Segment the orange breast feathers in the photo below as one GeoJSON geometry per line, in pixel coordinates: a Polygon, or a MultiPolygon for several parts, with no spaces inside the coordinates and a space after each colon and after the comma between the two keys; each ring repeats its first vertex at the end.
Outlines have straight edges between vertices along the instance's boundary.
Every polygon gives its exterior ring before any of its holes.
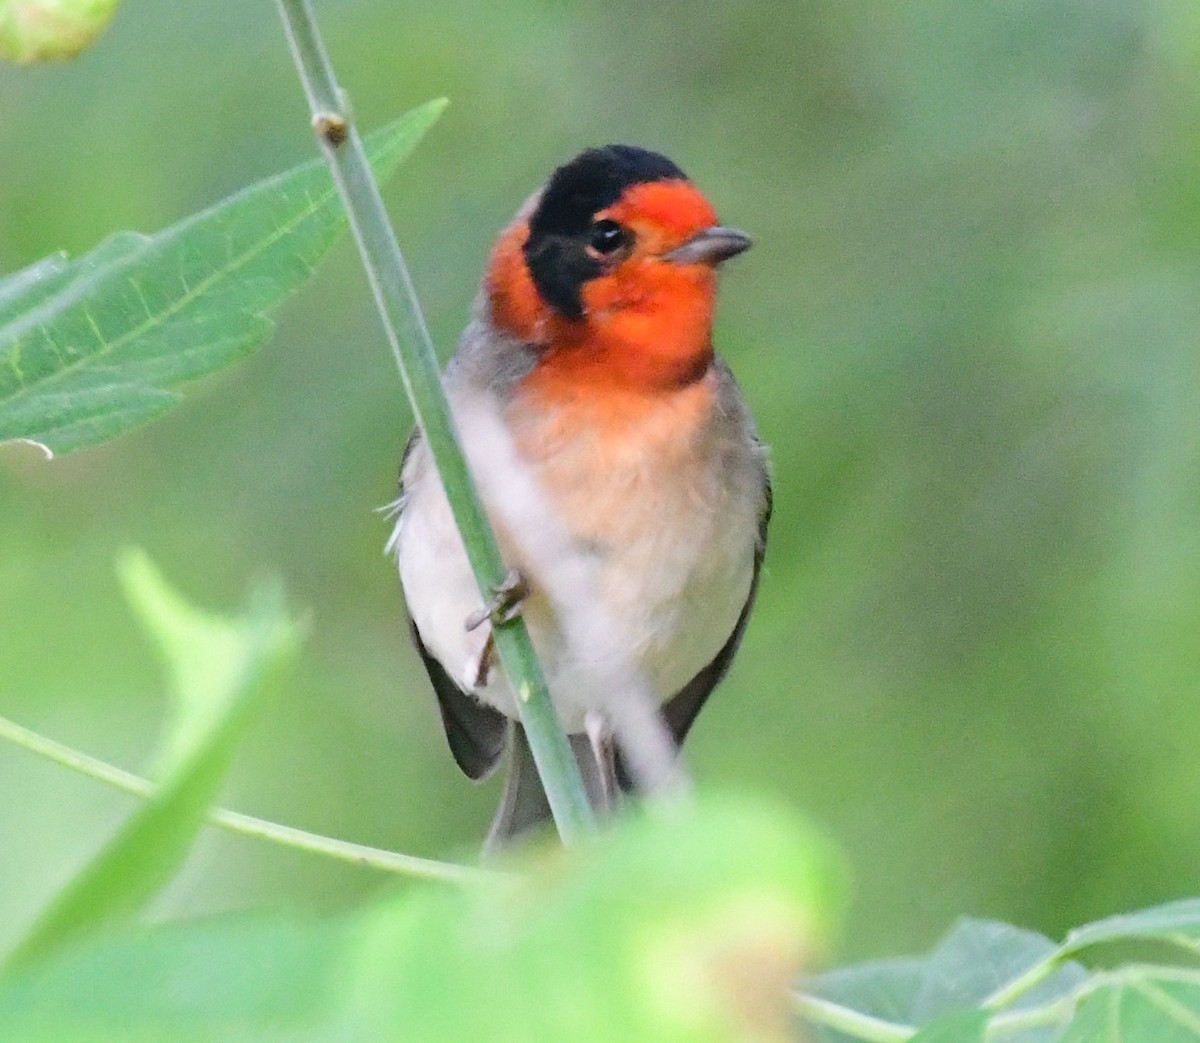
{"type": "Polygon", "coordinates": [[[712,359],[711,331],[717,276],[707,264],[675,264],[663,256],[718,220],[704,196],[689,182],[674,180],[632,185],[617,202],[594,217],[617,221],[635,234],[630,253],[582,285],[583,317],[576,320],[558,313],[542,299],[527,268],[522,248],[529,234],[527,221],[519,220],[503,233],[493,254],[486,281],[494,321],[499,328],[543,349],[531,381],[545,386],[560,385],[563,393],[584,384],[598,391],[606,387],[647,391],[672,389],[689,384],[705,373],[712,359]]]}
{"type": "Polygon", "coordinates": [[[671,392],[644,393],[611,387],[570,388],[562,380],[550,385],[536,373],[522,384],[506,415],[520,457],[534,468],[538,482],[575,538],[598,543],[634,544],[652,528],[683,521],[696,496],[706,495],[717,473],[712,419],[717,406],[717,378],[713,370],[706,377],[671,392]]]}

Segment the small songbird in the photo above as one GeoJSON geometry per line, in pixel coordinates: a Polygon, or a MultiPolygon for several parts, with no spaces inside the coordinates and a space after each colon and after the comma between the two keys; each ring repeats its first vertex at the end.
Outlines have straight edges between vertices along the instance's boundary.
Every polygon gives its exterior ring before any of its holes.
{"type": "MultiPolygon", "coordinates": [[[[752,245],[745,233],[720,225],[711,204],[678,167],[660,154],[622,144],[587,150],[555,171],[498,239],[468,326],[443,382],[471,458],[471,409],[492,408],[567,538],[567,552],[587,563],[611,635],[650,684],[672,737],[679,745],[737,651],[755,596],[772,502],[766,459],[745,401],[728,367],[713,354],[712,325],[719,265],[752,245]]],[[[449,746],[459,766],[473,780],[487,776],[509,748],[509,776],[490,842],[502,842],[550,816],[510,689],[494,657],[487,614],[425,442],[415,432],[402,463],[398,521],[389,546],[396,552],[414,641],[435,690],[449,746]]],[[[603,803],[614,779],[630,784],[610,745],[587,736],[594,721],[576,682],[591,650],[572,646],[540,582],[535,562],[521,560],[520,541],[503,531],[502,487],[483,497],[507,560],[521,580],[521,609],[593,801],[603,803]]]]}

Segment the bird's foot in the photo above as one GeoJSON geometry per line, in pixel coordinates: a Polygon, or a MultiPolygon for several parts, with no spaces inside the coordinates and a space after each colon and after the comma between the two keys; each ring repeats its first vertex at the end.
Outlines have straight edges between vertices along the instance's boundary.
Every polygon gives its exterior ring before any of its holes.
{"type": "Polygon", "coordinates": [[[585,716],[585,730],[599,769],[599,778],[598,783],[601,806],[607,810],[613,809],[620,794],[620,790],[616,772],[615,746],[611,730],[606,720],[599,714],[590,710],[585,716]]]}
{"type": "Polygon", "coordinates": [[[468,632],[473,631],[489,621],[495,626],[502,625],[514,619],[520,614],[522,606],[529,593],[529,586],[523,575],[517,569],[510,569],[503,581],[492,589],[492,600],[482,608],[468,616],[465,625],[468,632]]]}
{"type": "Polygon", "coordinates": [[[474,669],[471,673],[471,689],[480,689],[487,685],[490,675],[491,667],[495,656],[494,635],[489,631],[483,648],[480,653],[474,669]]]}

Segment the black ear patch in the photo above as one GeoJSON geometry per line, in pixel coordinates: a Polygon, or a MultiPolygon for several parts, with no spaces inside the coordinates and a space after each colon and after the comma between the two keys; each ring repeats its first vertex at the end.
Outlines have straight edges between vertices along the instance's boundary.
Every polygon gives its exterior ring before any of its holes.
{"type": "Polygon", "coordinates": [[[602,273],[603,265],[587,253],[588,233],[596,213],[614,204],[631,185],[662,180],[688,180],[682,170],[663,155],[632,146],[613,145],[587,150],[553,173],[530,220],[530,233],[523,250],[532,279],[545,300],[558,311],[571,318],[581,318],[583,311],[581,293],[584,282],[602,273]]]}
{"type": "Polygon", "coordinates": [[[584,283],[602,273],[603,265],[587,253],[575,238],[558,235],[541,236],[535,241],[531,235],[524,249],[527,266],[542,298],[560,313],[572,319],[582,318],[583,310],[581,291],[584,283]]]}

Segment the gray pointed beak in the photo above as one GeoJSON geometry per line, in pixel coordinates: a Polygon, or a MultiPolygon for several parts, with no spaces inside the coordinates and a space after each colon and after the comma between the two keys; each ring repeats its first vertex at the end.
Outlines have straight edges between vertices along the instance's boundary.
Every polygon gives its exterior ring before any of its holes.
{"type": "Polygon", "coordinates": [[[714,266],[748,249],[753,242],[749,235],[739,230],[720,226],[715,226],[703,230],[682,245],[664,255],[662,259],[677,264],[706,264],[714,266]]]}

